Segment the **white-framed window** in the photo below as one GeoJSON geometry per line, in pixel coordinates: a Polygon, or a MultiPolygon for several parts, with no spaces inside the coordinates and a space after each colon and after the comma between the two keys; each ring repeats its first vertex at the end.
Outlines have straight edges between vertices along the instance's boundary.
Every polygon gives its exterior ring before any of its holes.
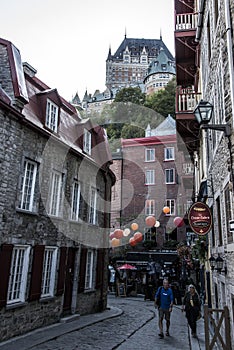
{"type": "Polygon", "coordinates": [[[167,184],[171,184],[175,183],[175,169],[173,168],[169,169],[165,169],[165,183],[167,184]]]}
{"type": "Polygon", "coordinates": [[[54,170],[52,171],[51,184],[50,198],[49,209],[49,214],[55,216],[59,216],[60,214],[61,199],[62,185],[62,173],[54,170]]]}
{"type": "Polygon", "coordinates": [[[155,183],[155,170],[146,170],[145,177],[145,184],[148,185],[154,185],[155,183]]]}
{"type": "Polygon", "coordinates": [[[90,249],[87,252],[86,268],[85,281],[85,289],[92,289],[93,287],[93,276],[94,258],[94,251],[90,249]]]}
{"type": "Polygon", "coordinates": [[[57,253],[57,248],[55,247],[49,247],[45,246],[43,265],[42,280],[41,297],[49,297],[54,296],[55,276],[56,271],[57,253]]]}
{"type": "Polygon", "coordinates": [[[78,221],[79,219],[80,201],[80,183],[76,180],[74,180],[72,190],[72,197],[71,214],[71,220],[73,220],[78,221]]]}
{"type": "Polygon", "coordinates": [[[25,302],[25,294],[26,290],[27,280],[29,261],[30,246],[20,245],[15,245],[13,249],[12,256],[10,274],[8,287],[7,304],[10,304],[20,302],[25,302]]]}
{"type": "Polygon", "coordinates": [[[166,161],[170,160],[174,160],[175,158],[174,151],[174,147],[167,147],[165,148],[164,149],[164,160],[166,161]]]}
{"type": "Polygon", "coordinates": [[[24,167],[21,182],[21,198],[19,206],[20,209],[31,211],[35,211],[34,205],[35,187],[37,171],[37,167],[38,167],[37,163],[27,159],[25,159],[24,162],[24,167]]]}
{"type": "Polygon", "coordinates": [[[90,197],[89,214],[89,223],[94,225],[97,224],[97,189],[96,189],[93,187],[91,187],[90,193],[90,197]]]}
{"type": "Polygon", "coordinates": [[[58,128],[58,110],[59,112],[58,106],[48,99],[47,101],[46,112],[46,121],[45,125],[50,129],[55,132],[57,132],[58,128]]]}
{"type": "Polygon", "coordinates": [[[91,133],[86,129],[84,129],[83,142],[83,148],[84,152],[87,152],[85,153],[91,154],[91,133]]]}
{"type": "Polygon", "coordinates": [[[145,160],[146,162],[150,162],[155,161],[155,149],[151,148],[147,148],[149,149],[145,149],[145,160]]]}
{"type": "Polygon", "coordinates": [[[145,203],[145,215],[155,215],[155,200],[149,199],[151,200],[146,200],[145,203]]]}
{"type": "Polygon", "coordinates": [[[167,199],[166,202],[166,206],[170,208],[170,212],[166,215],[175,215],[175,200],[173,199],[167,199]]]}

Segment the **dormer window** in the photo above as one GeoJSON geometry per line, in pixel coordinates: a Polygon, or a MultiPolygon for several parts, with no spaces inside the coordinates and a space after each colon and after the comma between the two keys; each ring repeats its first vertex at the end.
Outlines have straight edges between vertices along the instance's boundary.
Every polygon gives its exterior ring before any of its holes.
{"type": "Polygon", "coordinates": [[[86,129],[84,129],[83,144],[83,148],[84,152],[88,153],[86,154],[91,154],[91,133],[86,129]]]}
{"type": "Polygon", "coordinates": [[[45,125],[51,130],[55,132],[57,132],[58,128],[58,110],[59,112],[58,106],[51,101],[52,100],[47,99],[46,114],[46,121],[45,125]]]}

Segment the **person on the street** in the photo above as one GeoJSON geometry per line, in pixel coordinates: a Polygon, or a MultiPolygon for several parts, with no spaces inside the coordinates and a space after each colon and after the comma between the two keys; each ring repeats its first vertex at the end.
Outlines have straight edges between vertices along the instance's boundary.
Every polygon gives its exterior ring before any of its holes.
{"type": "Polygon", "coordinates": [[[188,292],[185,295],[185,296],[183,300],[182,311],[186,310],[185,311],[185,314],[188,321],[188,323],[191,329],[192,335],[195,339],[197,337],[196,330],[196,323],[199,316],[201,307],[200,304],[200,300],[197,292],[194,285],[190,284],[188,288],[188,292]]]}
{"type": "Polygon", "coordinates": [[[159,328],[159,336],[161,339],[164,338],[163,327],[163,320],[165,317],[166,323],[166,335],[168,336],[170,335],[169,331],[170,325],[170,318],[172,310],[173,304],[173,293],[171,288],[169,288],[169,283],[167,279],[163,279],[163,286],[159,287],[155,295],[155,308],[157,305],[158,309],[159,323],[158,322],[159,328]]]}

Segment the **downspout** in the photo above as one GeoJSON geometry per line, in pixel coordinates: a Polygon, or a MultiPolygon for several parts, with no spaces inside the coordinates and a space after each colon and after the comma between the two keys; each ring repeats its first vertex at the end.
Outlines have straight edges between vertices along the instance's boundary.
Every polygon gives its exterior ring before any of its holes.
{"type": "MultiPolygon", "coordinates": [[[[230,2],[229,0],[225,0],[225,19],[226,25],[227,43],[228,59],[229,65],[230,85],[231,104],[232,108],[232,129],[234,129],[234,78],[233,59],[232,38],[231,28],[230,11],[230,2]]],[[[229,136],[228,139],[228,146],[230,154],[230,167],[231,181],[233,185],[234,183],[234,170],[233,166],[232,147],[231,136],[229,136]]]]}
{"type": "Polygon", "coordinates": [[[205,5],[205,0],[201,0],[200,7],[198,13],[198,21],[196,33],[195,41],[198,42],[200,41],[201,35],[203,24],[204,9],[205,5]]]}

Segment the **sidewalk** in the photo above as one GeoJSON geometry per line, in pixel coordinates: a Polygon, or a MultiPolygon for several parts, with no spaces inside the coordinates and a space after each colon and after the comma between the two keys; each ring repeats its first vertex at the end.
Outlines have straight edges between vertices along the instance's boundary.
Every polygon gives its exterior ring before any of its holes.
{"type": "Polygon", "coordinates": [[[108,307],[105,311],[98,313],[81,316],[75,315],[60,320],[60,322],[52,325],[37,329],[26,334],[21,336],[16,337],[0,343],[0,350],[25,350],[41,344],[47,341],[52,340],[59,336],[81,329],[85,327],[110,318],[116,317],[122,314],[124,312],[120,309],[115,307],[108,307]]]}

